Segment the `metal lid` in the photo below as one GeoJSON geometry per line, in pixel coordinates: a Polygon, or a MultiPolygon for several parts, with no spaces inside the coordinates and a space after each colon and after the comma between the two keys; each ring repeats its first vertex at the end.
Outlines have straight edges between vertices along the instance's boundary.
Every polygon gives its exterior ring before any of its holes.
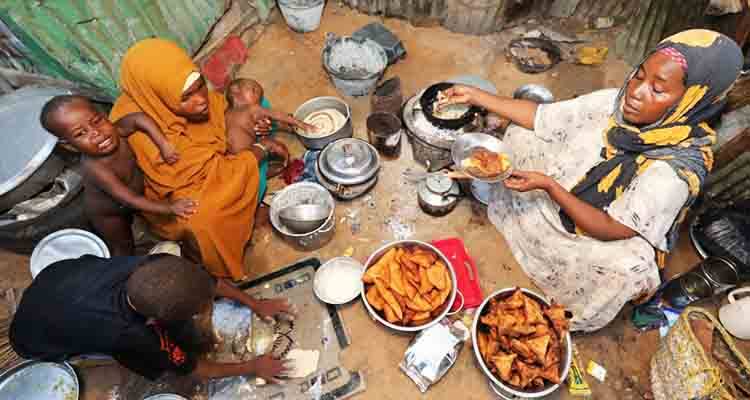
{"type": "Polygon", "coordinates": [[[150,396],[144,399],[145,400],[188,400],[184,397],[176,394],[168,394],[164,393],[166,394],[158,394],[150,396]]]}
{"type": "Polygon", "coordinates": [[[0,195],[7,193],[19,186],[40,167],[52,152],[57,142],[57,138],[49,133],[40,125],[39,118],[43,105],[54,96],[70,93],[62,89],[48,88],[26,87],[9,94],[0,97],[0,131],[4,132],[0,139],[0,195]]]}
{"type": "Polygon", "coordinates": [[[79,400],[79,382],[74,370],[67,364],[38,361],[28,361],[5,371],[0,377],[0,399],[49,400],[79,400]]]}
{"type": "Polygon", "coordinates": [[[110,257],[110,253],[106,245],[99,237],[88,231],[77,229],[66,229],[52,233],[41,240],[34,249],[30,261],[30,266],[32,278],[35,278],[43,269],[52,264],[59,261],[69,259],[75,259],[87,254],[105,258],[110,257]]]}
{"type": "Polygon", "coordinates": [[[318,162],[321,173],[328,179],[335,183],[346,185],[350,185],[362,183],[373,177],[379,169],[380,165],[380,160],[376,149],[371,145],[363,140],[351,138],[344,138],[331,143],[324,148],[319,156],[318,162]]]}
{"type": "Polygon", "coordinates": [[[431,175],[426,178],[426,188],[434,193],[443,195],[448,193],[454,185],[454,181],[450,178],[441,174],[435,174],[431,175]]]}
{"type": "Polygon", "coordinates": [[[427,178],[419,184],[418,193],[418,198],[429,206],[438,207],[443,207],[452,205],[458,202],[460,193],[459,185],[454,181],[446,176],[441,176],[435,175],[427,178]]]}

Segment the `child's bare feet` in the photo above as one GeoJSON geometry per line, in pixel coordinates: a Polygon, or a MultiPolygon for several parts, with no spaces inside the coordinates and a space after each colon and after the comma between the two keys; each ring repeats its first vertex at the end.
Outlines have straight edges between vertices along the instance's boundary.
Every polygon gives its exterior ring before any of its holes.
{"type": "Polygon", "coordinates": [[[195,213],[198,206],[198,204],[196,201],[189,199],[178,199],[170,204],[170,209],[174,215],[185,218],[189,217],[195,213]]]}

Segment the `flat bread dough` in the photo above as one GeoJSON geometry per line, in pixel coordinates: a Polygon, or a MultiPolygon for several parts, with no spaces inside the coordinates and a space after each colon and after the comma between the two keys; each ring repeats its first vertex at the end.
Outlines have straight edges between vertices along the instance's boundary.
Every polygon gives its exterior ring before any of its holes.
{"type": "Polygon", "coordinates": [[[320,353],[318,350],[314,350],[292,349],[287,356],[288,364],[290,371],[287,376],[291,378],[303,378],[313,373],[317,370],[320,353]]]}

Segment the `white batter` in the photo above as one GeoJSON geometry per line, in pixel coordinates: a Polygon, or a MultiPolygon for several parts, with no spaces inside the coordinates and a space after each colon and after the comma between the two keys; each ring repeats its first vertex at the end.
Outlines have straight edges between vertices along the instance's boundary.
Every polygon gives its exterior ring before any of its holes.
{"type": "Polygon", "coordinates": [[[343,127],[347,120],[346,116],[336,109],[330,108],[313,112],[304,118],[303,122],[314,126],[317,128],[315,132],[307,132],[297,131],[300,135],[311,138],[325,137],[334,133],[343,127]]]}

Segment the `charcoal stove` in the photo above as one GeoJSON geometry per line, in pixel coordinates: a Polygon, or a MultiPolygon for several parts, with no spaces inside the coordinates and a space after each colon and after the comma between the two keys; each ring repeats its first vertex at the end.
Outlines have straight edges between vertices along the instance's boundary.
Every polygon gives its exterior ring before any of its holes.
{"type": "MultiPolygon", "coordinates": [[[[406,101],[403,110],[403,119],[407,129],[407,136],[410,142],[415,160],[427,168],[431,172],[437,171],[452,165],[451,152],[451,146],[458,136],[467,132],[477,132],[482,130],[484,125],[484,117],[478,115],[473,122],[454,130],[437,127],[430,122],[420,108],[419,100],[425,91],[421,90],[418,94],[406,101]]],[[[496,88],[490,82],[475,76],[463,76],[448,80],[448,82],[475,86],[491,93],[497,93],[496,88]]]]}

